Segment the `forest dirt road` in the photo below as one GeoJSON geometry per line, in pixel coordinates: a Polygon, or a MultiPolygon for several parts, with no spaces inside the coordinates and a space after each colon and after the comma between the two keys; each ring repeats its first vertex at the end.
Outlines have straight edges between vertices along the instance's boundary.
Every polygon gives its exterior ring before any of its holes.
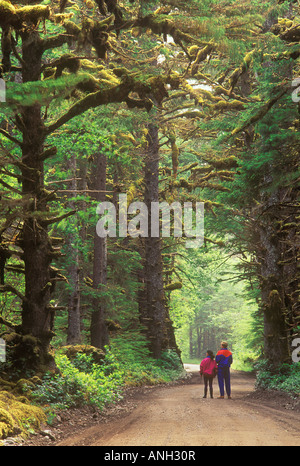
{"type": "MultiPolygon", "coordinates": [[[[300,446],[300,419],[299,412],[274,405],[270,402],[252,397],[254,386],[254,378],[246,373],[232,371],[232,399],[217,399],[218,394],[217,381],[214,381],[214,399],[203,399],[203,386],[197,373],[193,374],[192,383],[164,387],[148,388],[141,392],[135,400],[135,405],[129,412],[107,422],[88,428],[61,441],[57,442],[55,446],[300,446]]],[[[195,371],[196,367],[188,366],[187,371],[195,371]]]]}

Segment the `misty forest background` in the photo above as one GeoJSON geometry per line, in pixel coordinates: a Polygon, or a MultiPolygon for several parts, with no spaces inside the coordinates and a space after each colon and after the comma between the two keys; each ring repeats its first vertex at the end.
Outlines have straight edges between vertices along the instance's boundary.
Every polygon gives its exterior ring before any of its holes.
{"type": "MultiPolygon", "coordinates": [[[[100,406],[121,396],[121,386],[172,380],[182,374],[182,361],[200,361],[208,348],[217,351],[222,338],[227,340],[234,355],[234,369],[251,370],[259,361],[259,384],[299,393],[299,365],[292,362],[293,346],[300,336],[299,279],[299,90],[300,22],[299,1],[210,0],[172,1],[114,0],[55,0],[11,2],[0,0],[1,53],[1,78],[6,82],[6,102],[0,103],[0,336],[6,341],[6,362],[1,362],[1,390],[27,396],[34,403],[69,406],[87,402],[100,406]],[[127,193],[128,203],[143,201],[148,207],[152,201],[205,203],[205,240],[200,249],[185,248],[186,238],[98,237],[96,206],[106,200],[118,205],[119,193],[127,193]]],[[[2,436],[11,434],[14,423],[2,422],[2,436]]]]}

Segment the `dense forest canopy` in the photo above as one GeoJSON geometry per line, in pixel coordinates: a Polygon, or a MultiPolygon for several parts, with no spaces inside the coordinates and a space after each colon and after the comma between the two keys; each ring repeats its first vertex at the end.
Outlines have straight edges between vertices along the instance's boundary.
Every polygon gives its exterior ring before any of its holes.
{"type": "Polygon", "coordinates": [[[168,351],[200,358],[210,344],[216,349],[221,338],[229,337],[245,362],[263,356],[275,365],[291,361],[292,343],[299,336],[300,322],[299,295],[299,100],[298,96],[300,20],[298,1],[208,1],[78,0],[10,1],[0,0],[1,54],[1,79],[7,89],[0,105],[0,323],[1,337],[7,342],[7,366],[42,372],[55,366],[51,346],[86,344],[103,349],[112,344],[146,350],[157,359],[168,351]],[[117,206],[121,193],[126,193],[128,203],[143,202],[148,208],[151,225],[151,202],[203,203],[205,211],[205,239],[201,249],[186,249],[186,237],[161,237],[120,235],[99,237],[96,231],[98,204],[107,200],[117,206]]]}

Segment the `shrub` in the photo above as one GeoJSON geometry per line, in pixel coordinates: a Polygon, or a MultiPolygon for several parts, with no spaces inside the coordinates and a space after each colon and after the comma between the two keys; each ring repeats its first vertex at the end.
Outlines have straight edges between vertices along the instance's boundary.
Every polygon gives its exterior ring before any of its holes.
{"type": "Polygon", "coordinates": [[[122,398],[122,392],[126,386],[139,386],[139,385],[164,383],[179,377],[183,372],[182,364],[176,353],[169,351],[163,354],[161,360],[155,360],[147,355],[138,357],[136,363],[132,352],[115,353],[106,347],[105,358],[95,363],[92,354],[79,353],[70,360],[65,354],[57,353],[55,359],[60,371],[60,375],[45,375],[42,384],[32,391],[31,397],[37,403],[44,405],[49,405],[55,409],[63,409],[88,404],[93,405],[101,409],[106,405],[122,398]]]}
{"type": "Polygon", "coordinates": [[[56,355],[56,363],[61,372],[60,375],[44,377],[44,383],[36,390],[32,394],[33,399],[40,404],[49,404],[54,405],[58,408],[66,408],[89,404],[94,405],[101,409],[106,404],[120,398],[119,381],[120,383],[120,374],[115,370],[112,375],[112,365],[109,361],[102,365],[96,364],[92,361],[92,355],[78,354],[71,362],[66,355],[56,355]]]}
{"type": "Polygon", "coordinates": [[[258,388],[278,390],[287,392],[292,395],[300,395],[300,363],[288,364],[282,364],[281,366],[277,367],[270,366],[266,360],[259,362],[256,366],[257,374],[256,387],[258,388]]]}

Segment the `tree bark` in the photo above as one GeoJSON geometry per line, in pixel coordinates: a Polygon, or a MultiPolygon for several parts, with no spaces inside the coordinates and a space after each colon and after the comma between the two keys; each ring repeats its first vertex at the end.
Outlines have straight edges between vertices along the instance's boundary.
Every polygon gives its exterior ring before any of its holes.
{"type": "Polygon", "coordinates": [[[194,353],[193,334],[193,327],[191,323],[189,325],[189,356],[191,359],[194,358],[195,354],[194,353]]]}
{"type": "MultiPolygon", "coordinates": [[[[30,367],[53,365],[53,359],[48,355],[49,345],[53,334],[52,330],[54,318],[53,312],[49,306],[50,295],[54,287],[50,274],[50,265],[54,251],[49,238],[46,224],[43,219],[47,212],[47,198],[44,188],[44,172],[42,155],[44,150],[44,128],[41,113],[41,108],[38,103],[30,107],[22,107],[21,116],[23,128],[22,159],[22,188],[24,207],[24,221],[20,244],[22,248],[25,267],[25,297],[22,307],[22,320],[21,331],[23,335],[30,335],[35,347],[27,350],[32,353],[27,355],[26,363],[30,367]]],[[[38,32],[32,32],[22,34],[23,44],[23,82],[40,80],[42,52],[38,32]]]]}
{"type": "Polygon", "coordinates": [[[290,354],[288,336],[288,331],[285,320],[286,309],[285,298],[286,279],[283,274],[283,268],[280,263],[283,253],[283,245],[278,236],[276,229],[276,216],[274,211],[278,210],[278,206],[280,202],[280,194],[278,191],[271,196],[263,207],[266,212],[262,217],[258,224],[258,228],[261,246],[259,255],[261,282],[261,290],[262,306],[264,318],[264,346],[265,356],[271,364],[278,365],[289,360],[290,354]]]}
{"type": "MultiPolygon", "coordinates": [[[[98,236],[95,229],[94,236],[94,249],[93,272],[93,289],[99,291],[99,297],[94,297],[92,300],[92,310],[90,331],[91,339],[91,345],[103,349],[109,342],[109,336],[107,327],[105,322],[106,314],[106,310],[105,299],[101,298],[101,292],[104,290],[107,283],[107,240],[98,236]]],[[[100,153],[97,157],[96,164],[95,173],[93,181],[93,190],[106,191],[106,171],[107,161],[105,155],[100,153]]],[[[106,196],[105,192],[98,192],[95,197],[98,202],[101,202],[105,201],[106,196]]]]}
{"type": "MultiPolygon", "coordinates": [[[[77,226],[78,224],[76,219],[74,219],[72,230],[66,239],[67,243],[67,250],[69,251],[69,255],[68,259],[70,262],[68,273],[70,288],[71,286],[68,303],[68,319],[67,342],[68,345],[81,344],[81,325],[80,304],[81,300],[80,291],[80,270],[78,242],[78,238],[79,234],[77,226]]],[[[77,184],[76,176],[77,170],[76,155],[72,154],[68,162],[70,173],[72,180],[69,184],[69,188],[72,192],[71,197],[76,196],[77,184]]],[[[77,209],[74,200],[68,202],[71,210],[77,209]]]]}
{"type": "Polygon", "coordinates": [[[144,241],[145,258],[144,263],[144,275],[145,299],[141,308],[141,323],[146,329],[146,334],[150,351],[155,358],[160,358],[164,350],[170,348],[167,324],[168,315],[166,310],[163,280],[163,266],[161,252],[161,239],[156,237],[151,237],[151,202],[158,202],[159,198],[159,154],[158,131],[157,125],[149,124],[147,138],[147,152],[145,158],[145,187],[144,201],[148,209],[148,236],[144,241]]]}

